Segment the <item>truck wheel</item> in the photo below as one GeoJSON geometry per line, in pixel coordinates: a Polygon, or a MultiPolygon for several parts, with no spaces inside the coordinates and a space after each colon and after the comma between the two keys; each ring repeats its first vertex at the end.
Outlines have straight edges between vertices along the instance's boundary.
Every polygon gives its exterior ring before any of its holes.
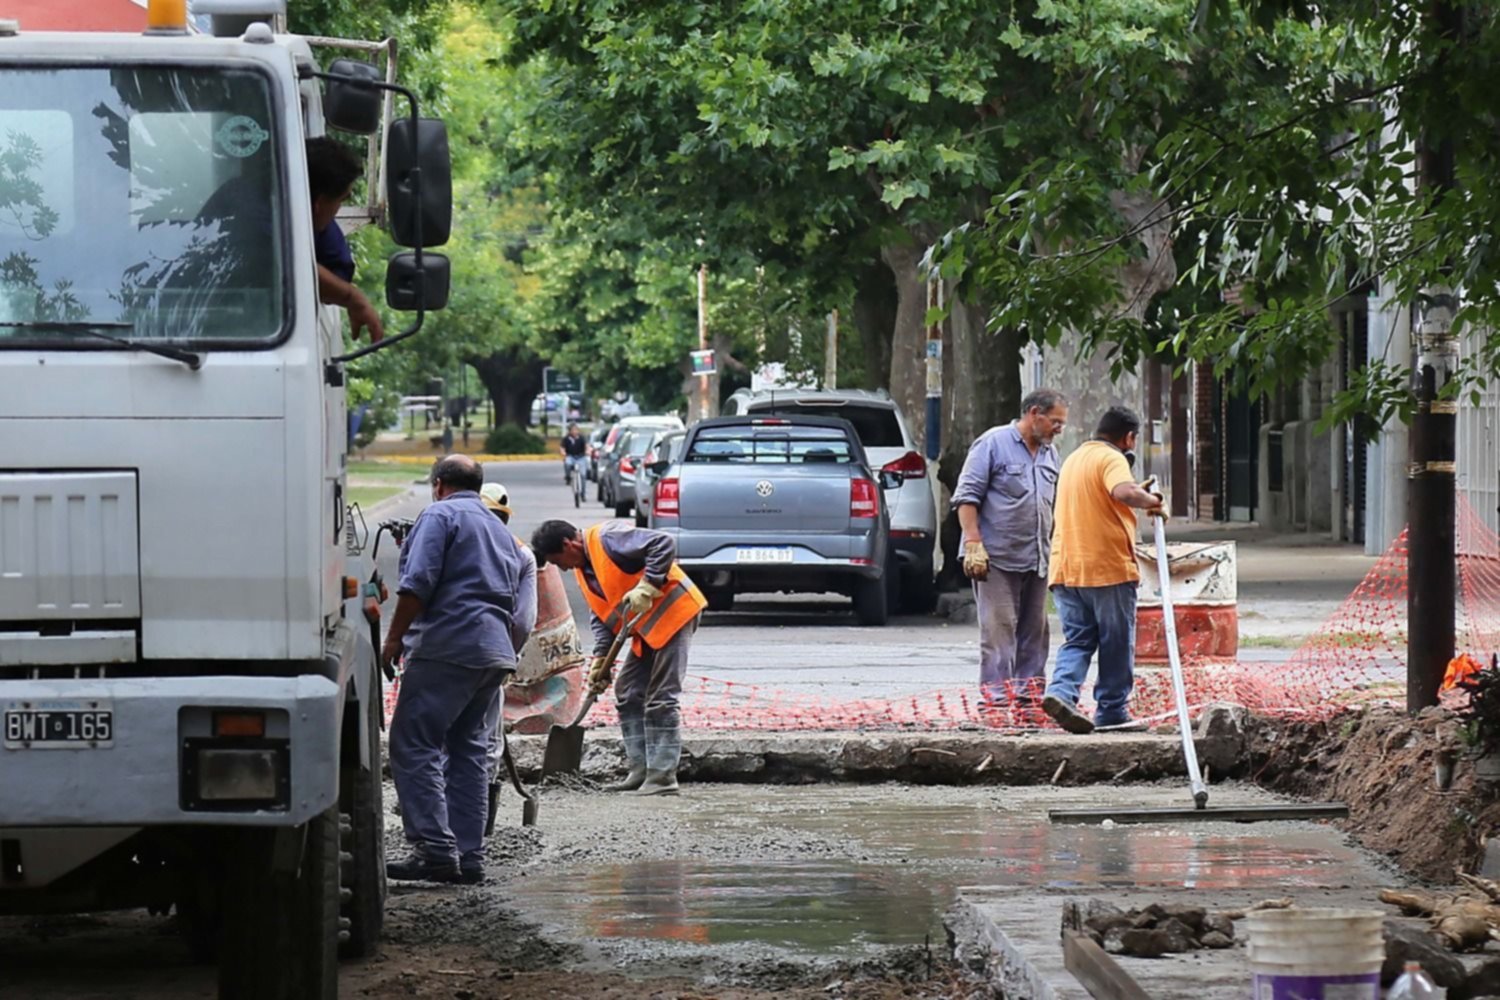
{"type": "Polygon", "coordinates": [[[310,821],[301,831],[239,830],[226,839],[223,918],[219,952],[219,1000],[337,1000],[339,908],[339,813],[336,805],[310,821]],[[284,848],[297,832],[303,833],[300,866],[277,865],[278,831],[284,848]]]}
{"type": "Polygon", "coordinates": [[[887,579],[888,568],[879,578],[860,578],[856,580],[853,595],[854,610],[860,624],[864,626],[883,626],[887,624],[890,609],[889,602],[889,583],[887,579]]]}
{"type": "MultiPolygon", "coordinates": [[[[340,868],[340,886],[351,893],[342,906],[342,915],[348,922],[347,935],[340,933],[340,958],[365,958],[375,954],[381,934],[387,889],[385,866],[382,769],[379,733],[383,706],[379,697],[371,697],[365,709],[370,765],[368,770],[360,768],[357,759],[341,772],[341,839],[343,858],[340,868]]],[[[378,673],[373,679],[373,693],[380,690],[378,673]]]]}

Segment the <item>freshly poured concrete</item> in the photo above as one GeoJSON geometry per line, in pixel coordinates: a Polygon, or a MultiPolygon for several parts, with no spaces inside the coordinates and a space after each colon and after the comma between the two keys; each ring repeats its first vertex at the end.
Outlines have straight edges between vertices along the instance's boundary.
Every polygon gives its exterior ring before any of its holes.
{"type": "MultiPolygon", "coordinates": [[[[503,892],[521,919],[542,924],[552,940],[577,942],[602,960],[652,965],[699,964],[712,946],[715,960],[732,959],[738,966],[774,960],[870,958],[881,946],[942,944],[942,913],[959,898],[959,886],[995,886],[996,899],[1032,900],[1026,923],[1055,951],[1061,901],[1082,886],[1143,896],[1195,888],[1214,898],[1318,895],[1331,890],[1392,884],[1396,876],[1331,827],[1307,823],[1252,824],[1198,823],[1159,827],[1050,826],[1047,808],[1125,803],[1155,806],[1181,803],[1186,793],[1178,786],[979,788],[826,785],[797,787],[698,785],[672,801],[554,790],[542,798],[541,852],[503,892]]],[[[1264,803],[1278,800],[1251,787],[1216,786],[1215,805],[1264,803]]]]}

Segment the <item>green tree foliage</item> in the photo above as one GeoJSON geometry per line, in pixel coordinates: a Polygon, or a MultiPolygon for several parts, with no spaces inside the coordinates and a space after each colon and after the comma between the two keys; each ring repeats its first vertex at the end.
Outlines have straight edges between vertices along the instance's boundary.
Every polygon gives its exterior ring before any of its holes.
{"type": "MultiPolygon", "coordinates": [[[[1051,339],[1076,329],[1090,346],[1110,345],[1122,367],[1163,349],[1235,372],[1255,392],[1298,378],[1330,356],[1340,343],[1328,309],[1347,294],[1364,294],[1378,278],[1396,302],[1420,303],[1424,289],[1445,284],[1462,288],[1461,328],[1500,331],[1500,271],[1492,249],[1500,202],[1493,182],[1500,158],[1490,107],[1500,71],[1500,14],[1492,4],[1384,5],[1354,0],[1317,5],[1316,18],[1300,3],[1205,2],[1198,8],[1148,0],[1056,0],[1043,4],[1006,39],[1061,91],[1076,95],[1071,124],[1076,141],[1051,156],[1034,158],[977,230],[959,242],[961,261],[1002,307],[1001,320],[1022,323],[1051,339]],[[1172,309],[1121,310],[1116,276],[1139,259],[1136,237],[1150,227],[1175,246],[1187,295],[1174,296],[1172,309]],[[1418,139],[1425,134],[1437,155],[1451,154],[1453,187],[1417,190],[1418,139]],[[1140,191],[1154,206],[1144,218],[1130,219],[1111,199],[1117,191],[1140,191]]],[[[1336,402],[1334,420],[1362,411],[1383,419],[1410,412],[1407,368],[1374,362],[1336,402]]],[[[1500,369],[1500,337],[1490,332],[1447,393],[1479,387],[1500,369]]]]}

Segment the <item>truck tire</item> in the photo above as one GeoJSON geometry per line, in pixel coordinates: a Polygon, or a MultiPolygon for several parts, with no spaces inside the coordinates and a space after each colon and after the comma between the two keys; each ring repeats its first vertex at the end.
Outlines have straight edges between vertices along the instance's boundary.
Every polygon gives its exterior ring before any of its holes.
{"type": "Polygon", "coordinates": [[[226,839],[223,916],[219,952],[219,1000],[337,1000],[339,908],[339,812],[336,805],[314,818],[303,829],[300,865],[293,871],[276,864],[277,830],[241,829],[226,839]]]}
{"type": "MultiPolygon", "coordinates": [[[[385,862],[383,801],[380,732],[383,710],[382,700],[376,695],[363,707],[367,724],[366,737],[370,763],[370,769],[362,769],[356,759],[343,769],[340,782],[342,822],[341,839],[344,858],[340,868],[340,886],[351,893],[340,909],[348,923],[347,937],[341,935],[339,953],[341,958],[363,958],[375,955],[381,934],[387,889],[385,862]]],[[[379,673],[372,678],[372,694],[381,691],[379,673]]]]}
{"type": "Polygon", "coordinates": [[[853,595],[853,604],[855,613],[861,626],[883,626],[887,624],[890,610],[889,601],[890,586],[887,577],[889,566],[879,578],[860,578],[856,580],[853,595]]]}

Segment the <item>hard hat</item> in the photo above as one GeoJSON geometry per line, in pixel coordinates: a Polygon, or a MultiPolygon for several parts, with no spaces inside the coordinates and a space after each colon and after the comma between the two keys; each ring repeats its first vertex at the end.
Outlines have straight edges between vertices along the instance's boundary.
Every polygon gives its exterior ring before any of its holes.
{"type": "Polygon", "coordinates": [[[500,515],[503,519],[508,520],[512,512],[509,505],[508,493],[502,484],[491,482],[483,485],[480,492],[480,497],[485,506],[500,515]]]}

